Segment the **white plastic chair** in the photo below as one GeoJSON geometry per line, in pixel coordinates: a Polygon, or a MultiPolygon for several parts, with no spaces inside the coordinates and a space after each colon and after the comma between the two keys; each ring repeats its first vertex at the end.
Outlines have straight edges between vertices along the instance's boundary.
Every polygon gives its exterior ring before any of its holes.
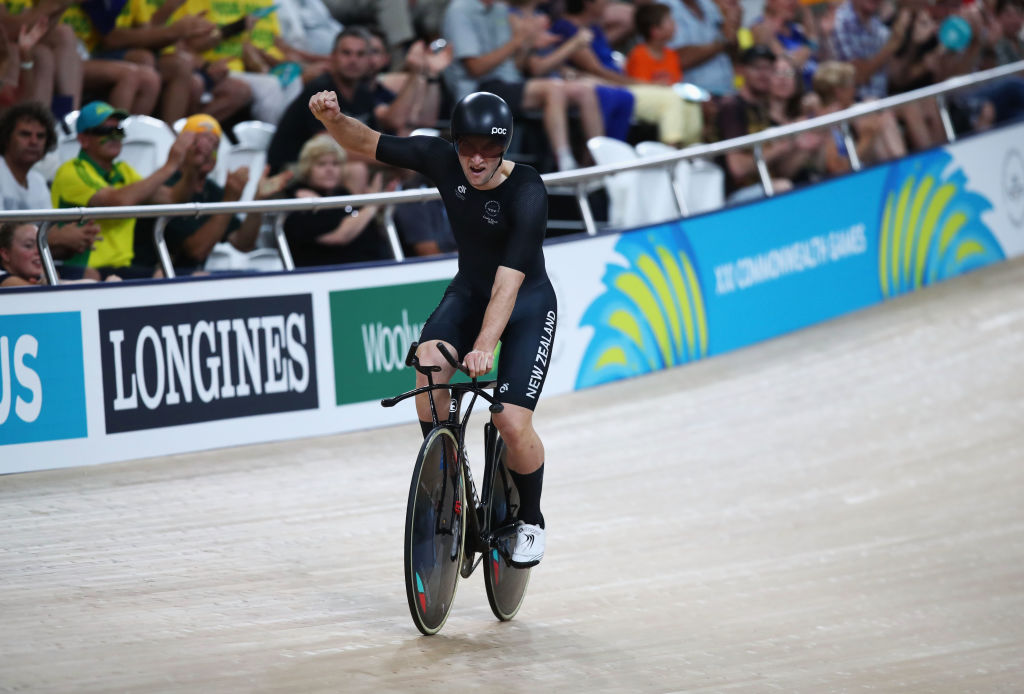
{"type": "Polygon", "coordinates": [[[132,115],[121,122],[126,134],[122,146],[122,152],[118,159],[128,163],[143,177],[148,177],[166,162],[168,153],[175,140],[175,134],[164,121],[146,115],[132,115]]]}
{"type": "Polygon", "coordinates": [[[254,120],[240,122],[234,126],[232,131],[237,141],[239,146],[263,150],[266,151],[276,130],[276,126],[270,123],[254,120]]]}
{"type": "Polygon", "coordinates": [[[211,251],[204,265],[204,269],[208,272],[238,270],[243,269],[245,264],[245,254],[237,249],[231,244],[227,242],[222,242],[215,245],[211,251]]]}
{"type": "MultiPolygon", "coordinates": [[[[639,177],[635,171],[610,175],[603,180],[609,199],[609,225],[618,228],[625,228],[642,224],[642,205],[640,201],[639,177]]],[[[595,161],[599,165],[634,162],[638,157],[633,147],[624,142],[604,136],[590,138],[587,142],[587,147],[595,161]]]]}
{"type": "Polygon", "coordinates": [[[228,242],[223,242],[214,246],[204,265],[204,269],[209,272],[224,271],[249,271],[264,272],[284,270],[284,265],[276,248],[259,248],[247,253],[240,251],[228,242]]]}
{"type": "Polygon", "coordinates": [[[421,127],[413,130],[410,134],[410,136],[416,136],[420,135],[427,136],[439,137],[441,132],[438,128],[421,127]]]}
{"type": "MultiPolygon", "coordinates": [[[[651,168],[641,172],[641,183],[645,198],[647,219],[649,223],[678,219],[681,215],[681,211],[677,205],[672,183],[672,176],[669,172],[669,168],[651,168]]],[[[677,152],[676,148],[657,141],[646,141],[636,144],[636,152],[640,158],[648,158],[677,152]]],[[[681,189],[685,191],[689,176],[689,162],[681,161],[676,165],[674,175],[682,177],[680,181],[681,189]]],[[[689,214],[689,205],[687,205],[687,214],[689,214]]]]}
{"type": "Polygon", "coordinates": [[[690,163],[690,180],[686,192],[686,198],[690,214],[694,214],[719,209],[725,205],[725,173],[721,167],[714,163],[703,159],[692,159],[690,163]]]}
{"type": "Polygon", "coordinates": [[[249,179],[241,197],[241,201],[248,201],[253,199],[266,162],[266,151],[262,149],[239,145],[229,147],[224,159],[225,174],[245,166],[249,172],[249,179]]]}
{"type": "Polygon", "coordinates": [[[258,248],[246,254],[247,269],[254,270],[260,272],[283,271],[285,268],[278,252],[276,248],[258,248]]]}
{"type": "MultiPolygon", "coordinates": [[[[679,161],[674,172],[676,183],[682,191],[688,215],[719,209],[724,205],[725,175],[720,166],[703,159],[679,161]]],[[[636,147],[638,153],[642,158],[677,151],[667,145],[656,142],[640,142],[636,147]]]]}

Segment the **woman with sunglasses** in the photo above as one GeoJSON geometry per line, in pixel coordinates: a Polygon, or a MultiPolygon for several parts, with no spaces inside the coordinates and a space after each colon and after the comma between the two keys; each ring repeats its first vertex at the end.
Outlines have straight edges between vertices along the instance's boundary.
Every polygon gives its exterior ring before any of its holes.
{"type": "MultiPolygon", "coordinates": [[[[550,363],[557,317],[556,295],[546,274],[542,247],[547,225],[547,191],[536,169],[503,159],[514,132],[511,112],[504,99],[487,92],[474,92],[458,102],[451,116],[452,144],[438,137],[397,137],[384,135],[341,113],[334,92],[319,92],[310,99],[310,110],[340,144],[351,153],[421,173],[436,185],[444,201],[458,249],[458,272],[421,332],[418,354],[421,364],[441,367],[434,382],[447,382],[455,371],[440,355],[435,345],[440,341],[463,362],[474,378],[491,370],[498,341],[502,341],[502,357],[498,367],[496,396],[505,409],[492,417],[508,449],[508,466],[520,491],[521,503],[513,563],[521,568],[538,564],[544,553],[544,521],[540,510],[544,449],[531,421],[550,363]]],[[[429,407],[424,395],[417,399],[417,411],[425,434],[431,429],[429,407]]],[[[426,385],[425,376],[417,374],[417,386],[426,385]]]]}

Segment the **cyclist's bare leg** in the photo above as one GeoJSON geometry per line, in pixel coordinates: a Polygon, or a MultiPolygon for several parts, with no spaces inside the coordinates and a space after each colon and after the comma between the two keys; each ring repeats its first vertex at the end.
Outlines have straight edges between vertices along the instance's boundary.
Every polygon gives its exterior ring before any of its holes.
{"type": "Polygon", "coordinates": [[[511,556],[512,562],[527,566],[535,565],[544,555],[544,518],[540,508],[543,482],[544,462],[544,447],[532,424],[532,410],[504,402],[504,411],[494,415],[494,420],[508,451],[506,464],[519,493],[518,523],[516,527],[516,543],[511,556]]]}
{"type": "MultiPolygon", "coordinates": [[[[421,343],[417,349],[417,356],[422,366],[439,366],[442,370],[432,375],[433,383],[448,383],[451,379],[455,370],[443,357],[435,346],[439,343],[444,344],[448,351],[458,360],[460,356],[451,344],[438,340],[421,343]]],[[[428,395],[424,393],[415,397],[418,418],[422,422],[430,422],[432,418],[430,410],[428,395]]],[[[438,410],[438,416],[443,419],[447,416],[448,410],[447,405],[449,397],[446,391],[439,390],[434,392],[435,400],[435,406],[438,410]]],[[[416,387],[422,387],[428,385],[427,377],[417,370],[416,375],[416,387]]]]}
{"type": "Polygon", "coordinates": [[[503,412],[493,415],[493,420],[508,450],[507,467],[514,472],[525,475],[532,473],[539,469],[544,462],[544,447],[532,424],[533,411],[520,406],[505,403],[503,412]]]}

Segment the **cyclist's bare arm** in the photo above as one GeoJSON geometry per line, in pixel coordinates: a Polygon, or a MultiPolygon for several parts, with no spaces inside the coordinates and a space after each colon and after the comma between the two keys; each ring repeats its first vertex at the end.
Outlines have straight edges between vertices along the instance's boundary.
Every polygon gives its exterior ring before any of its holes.
{"type": "Polygon", "coordinates": [[[376,158],[376,152],[380,133],[370,128],[361,122],[342,113],[339,107],[336,93],[332,91],[321,91],[311,97],[309,107],[314,116],[323,124],[327,131],[347,152],[357,154],[372,160],[376,158]]]}
{"type": "Polygon", "coordinates": [[[512,313],[518,292],[525,278],[525,273],[503,266],[499,266],[496,273],[490,299],[487,306],[480,332],[474,343],[473,350],[465,356],[464,362],[473,378],[487,373],[493,366],[494,351],[512,313]]]}

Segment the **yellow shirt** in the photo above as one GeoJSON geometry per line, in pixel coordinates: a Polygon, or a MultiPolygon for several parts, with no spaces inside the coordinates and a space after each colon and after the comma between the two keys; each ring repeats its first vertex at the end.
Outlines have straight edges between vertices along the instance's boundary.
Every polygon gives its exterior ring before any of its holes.
{"type": "MultiPolygon", "coordinates": [[[[229,70],[241,72],[246,71],[242,57],[242,45],[245,40],[277,59],[283,58],[283,54],[273,43],[281,33],[275,11],[257,21],[250,32],[239,34],[223,40],[215,47],[204,53],[203,58],[207,61],[212,62],[227,58],[229,70]]],[[[187,14],[197,14],[206,11],[205,18],[219,26],[230,24],[255,11],[275,6],[274,0],[186,0],[185,4],[175,12],[172,19],[177,19],[187,14]]]]}
{"type": "MultiPolygon", "coordinates": [[[[52,202],[55,208],[86,207],[97,192],[108,187],[121,188],[143,179],[127,162],[114,162],[114,170],[106,172],[84,152],[80,152],[79,156],[66,162],[58,168],[51,189],[52,202]]],[[[94,250],[81,253],[65,261],[69,265],[96,267],[123,267],[131,264],[133,257],[135,218],[99,220],[101,240],[96,242],[94,250]]]]}
{"type": "Polygon", "coordinates": [[[28,9],[34,8],[34,0],[5,0],[4,5],[9,14],[14,15],[18,15],[28,9]]]}
{"type": "MultiPolygon", "coordinates": [[[[96,28],[88,14],[76,3],[69,7],[60,18],[62,22],[69,25],[91,54],[100,46],[103,37],[96,28]]],[[[150,9],[146,0],[129,0],[123,7],[115,21],[115,28],[130,28],[147,24],[155,9],[150,9]]]]}

